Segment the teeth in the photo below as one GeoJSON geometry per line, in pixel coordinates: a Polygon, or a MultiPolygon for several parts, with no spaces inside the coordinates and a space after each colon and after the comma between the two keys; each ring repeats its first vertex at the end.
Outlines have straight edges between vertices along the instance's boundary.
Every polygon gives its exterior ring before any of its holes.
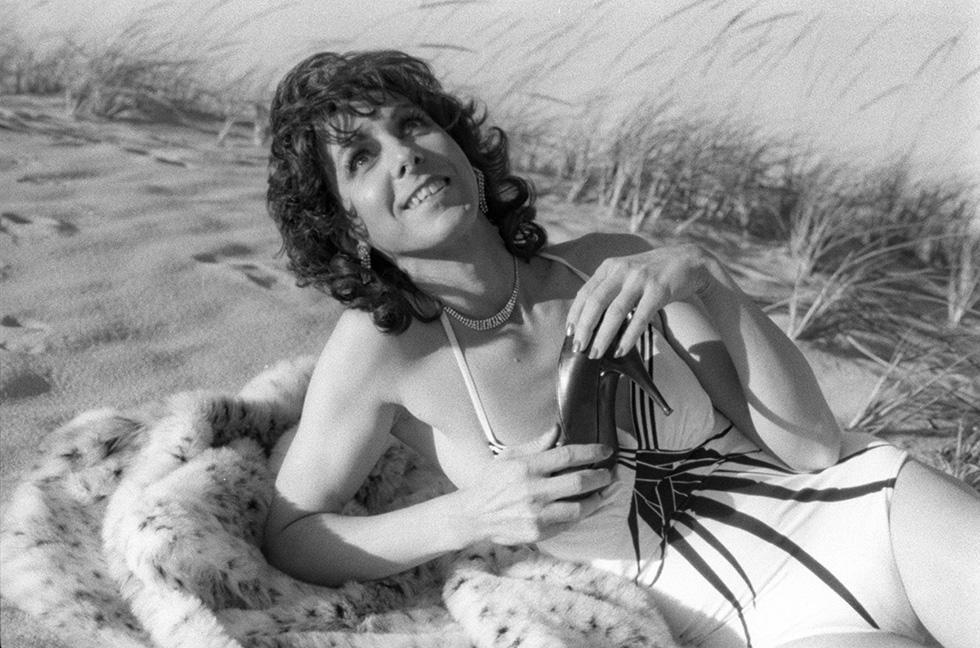
{"type": "Polygon", "coordinates": [[[414,192],[407,204],[407,208],[411,209],[416,207],[430,196],[446,186],[447,182],[443,179],[432,179],[414,192]]]}

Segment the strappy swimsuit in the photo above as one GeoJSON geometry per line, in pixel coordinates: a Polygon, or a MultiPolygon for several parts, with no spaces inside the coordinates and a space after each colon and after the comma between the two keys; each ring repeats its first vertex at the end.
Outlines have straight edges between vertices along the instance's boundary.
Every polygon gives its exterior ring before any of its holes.
{"type": "MultiPolygon", "coordinates": [[[[864,434],[846,434],[842,460],[828,469],[813,473],[794,473],[777,463],[714,411],[709,397],[687,365],[652,325],[639,341],[639,348],[656,383],[676,411],[668,418],[634,384],[630,392],[635,435],[619,432],[620,452],[607,505],[565,532],[537,545],[540,550],[563,559],[587,563],[650,587],[664,616],[680,642],[710,648],[767,647],[817,635],[885,630],[923,642],[927,638],[907,601],[891,549],[888,517],[890,498],[899,469],[908,455],[894,446],[864,434]]],[[[442,320],[474,407],[491,449],[504,447],[494,435],[461,348],[445,314],[442,320]]],[[[588,277],[558,256],[538,254],[570,269],[583,280],[588,277]]]]}

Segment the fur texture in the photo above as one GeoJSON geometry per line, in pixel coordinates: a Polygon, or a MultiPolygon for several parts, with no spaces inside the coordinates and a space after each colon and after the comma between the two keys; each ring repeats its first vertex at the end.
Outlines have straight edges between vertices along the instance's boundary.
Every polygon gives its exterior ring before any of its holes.
{"type": "Polygon", "coordinates": [[[443,589],[446,605],[479,648],[530,647],[582,647],[608,646],[646,648],[672,648],[677,646],[648,591],[622,579],[589,567],[560,561],[533,552],[501,553],[501,548],[495,547],[483,552],[459,556],[443,589]]]}
{"type": "MultiPolygon", "coordinates": [[[[629,583],[586,567],[560,563],[524,549],[485,548],[443,558],[388,579],[327,589],[302,583],[269,566],[258,547],[282,450],[300,414],[313,360],[305,359],[282,364],[261,374],[234,397],[200,393],[182,394],[133,416],[106,409],[81,415],[57,431],[38,468],[28,475],[12,496],[0,536],[0,585],[6,598],[54,626],[80,646],[158,646],[176,648],[375,646],[674,646],[666,627],[646,592],[629,583]]],[[[445,492],[449,484],[410,450],[393,444],[344,512],[356,516],[402,507],[445,492]]]]}

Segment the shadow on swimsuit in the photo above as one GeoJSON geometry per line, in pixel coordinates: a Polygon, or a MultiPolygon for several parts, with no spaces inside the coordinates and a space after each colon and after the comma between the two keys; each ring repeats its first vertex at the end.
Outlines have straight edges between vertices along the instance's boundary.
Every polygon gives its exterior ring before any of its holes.
{"type": "Polygon", "coordinates": [[[674,634],[675,639],[683,645],[700,645],[710,637],[710,643],[706,645],[728,648],[740,648],[746,645],[745,637],[736,632],[727,625],[721,625],[716,630],[704,635],[698,635],[691,631],[685,632],[685,629],[692,629],[704,627],[708,627],[718,622],[702,612],[689,609],[675,599],[658,590],[654,589],[654,597],[661,613],[674,634]]]}

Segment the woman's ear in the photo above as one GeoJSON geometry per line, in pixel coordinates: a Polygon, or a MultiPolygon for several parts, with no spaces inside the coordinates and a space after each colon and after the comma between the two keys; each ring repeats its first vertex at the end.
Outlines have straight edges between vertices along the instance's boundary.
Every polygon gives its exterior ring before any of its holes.
{"type": "Polygon", "coordinates": [[[354,246],[360,241],[370,244],[370,236],[365,223],[354,213],[349,213],[348,221],[350,225],[346,235],[354,246]]]}

